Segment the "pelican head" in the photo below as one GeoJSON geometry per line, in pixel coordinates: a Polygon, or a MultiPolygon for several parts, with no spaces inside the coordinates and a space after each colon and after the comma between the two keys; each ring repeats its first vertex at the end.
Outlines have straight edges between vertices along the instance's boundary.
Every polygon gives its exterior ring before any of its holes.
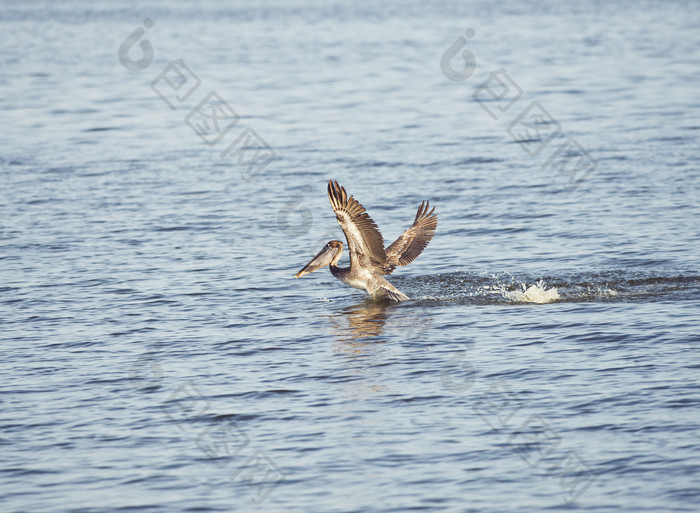
{"type": "Polygon", "coordinates": [[[328,265],[336,265],[343,251],[343,245],[341,241],[333,240],[328,242],[314,258],[295,275],[296,279],[304,275],[312,272],[328,265]]]}

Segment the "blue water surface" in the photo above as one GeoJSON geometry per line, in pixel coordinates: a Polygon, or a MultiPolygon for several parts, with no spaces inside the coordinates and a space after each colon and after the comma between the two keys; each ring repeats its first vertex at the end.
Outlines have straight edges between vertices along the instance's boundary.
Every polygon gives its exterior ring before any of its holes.
{"type": "Polygon", "coordinates": [[[700,307],[700,100],[700,5],[696,2],[416,2],[68,2],[3,2],[0,18],[0,320],[3,356],[0,360],[0,509],[4,512],[395,512],[418,511],[501,513],[511,511],[696,512],[700,503],[700,307]],[[439,216],[437,234],[420,258],[388,278],[412,300],[394,305],[373,302],[334,279],[325,268],[296,281],[293,276],[328,239],[344,239],[325,195],[327,180],[336,179],[363,204],[390,243],[409,225],[421,200],[429,199],[439,216]]]}

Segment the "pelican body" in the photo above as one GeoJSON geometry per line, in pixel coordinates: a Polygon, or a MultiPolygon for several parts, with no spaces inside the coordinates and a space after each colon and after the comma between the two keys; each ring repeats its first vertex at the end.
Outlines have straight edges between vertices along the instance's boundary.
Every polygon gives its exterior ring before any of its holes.
{"type": "Polygon", "coordinates": [[[410,298],[397,289],[382,276],[392,273],[397,266],[405,266],[414,260],[426,247],[434,235],[437,225],[437,216],[434,212],[435,208],[429,211],[429,202],[425,201],[421,203],[413,223],[398,239],[385,249],[382,235],[377,226],[367,213],[362,205],[345,191],[337,182],[329,181],[328,188],[329,199],[337,220],[345,235],[350,256],[350,267],[342,268],[337,266],[343,251],[343,242],[336,240],[329,241],[314,258],[294,276],[298,278],[328,265],[332,275],[352,287],[365,291],[374,299],[386,299],[402,301],[410,298]]]}

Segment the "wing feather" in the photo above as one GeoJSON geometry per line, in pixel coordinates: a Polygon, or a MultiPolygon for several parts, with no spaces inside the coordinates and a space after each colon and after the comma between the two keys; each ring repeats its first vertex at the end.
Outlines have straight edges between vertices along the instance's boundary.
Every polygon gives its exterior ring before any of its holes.
{"type": "Polygon", "coordinates": [[[398,266],[405,266],[412,262],[425,248],[433,237],[435,233],[437,225],[437,214],[434,214],[435,206],[432,210],[428,211],[430,207],[429,202],[423,201],[419,207],[413,224],[395,241],[385,250],[386,257],[385,270],[385,274],[390,274],[398,266]]]}
{"type": "Polygon", "coordinates": [[[351,196],[349,198],[344,188],[337,183],[329,180],[328,189],[329,199],[339,224],[343,230],[347,241],[351,262],[351,266],[358,265],[379,274],[384,274],[386,258],[383,238],[377,226],[365,211],[364,207],[351,196]]]}

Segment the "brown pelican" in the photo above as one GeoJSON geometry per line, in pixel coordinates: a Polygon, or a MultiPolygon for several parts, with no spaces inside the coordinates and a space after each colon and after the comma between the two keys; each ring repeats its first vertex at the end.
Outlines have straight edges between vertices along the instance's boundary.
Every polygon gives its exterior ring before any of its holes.
{"type": "Polygon", "coordinates": [[[344,188],[331,180],[328,185],[329,200],[347,240],[350,257],[350,267],[340,269],[337,265],[343,250],[343,242],[336,240],[329,241],[324,247],[295,277],[298,278],[325,266],[329,266],[331,274],[348,285],[365,291],[374,299],[388,298],[396,302],[410,299],[381,276],[391,274],[396,266],[405,266],[414,260],[426,247],[434,235],[437,225],[437,216],[434,212],[435,208],[429,211],[429,202],[423,201],[419,207],[413,224],[395,241],[385,249],[383,238],[377,226],[359,202],[347,194],[344,188]]]}

